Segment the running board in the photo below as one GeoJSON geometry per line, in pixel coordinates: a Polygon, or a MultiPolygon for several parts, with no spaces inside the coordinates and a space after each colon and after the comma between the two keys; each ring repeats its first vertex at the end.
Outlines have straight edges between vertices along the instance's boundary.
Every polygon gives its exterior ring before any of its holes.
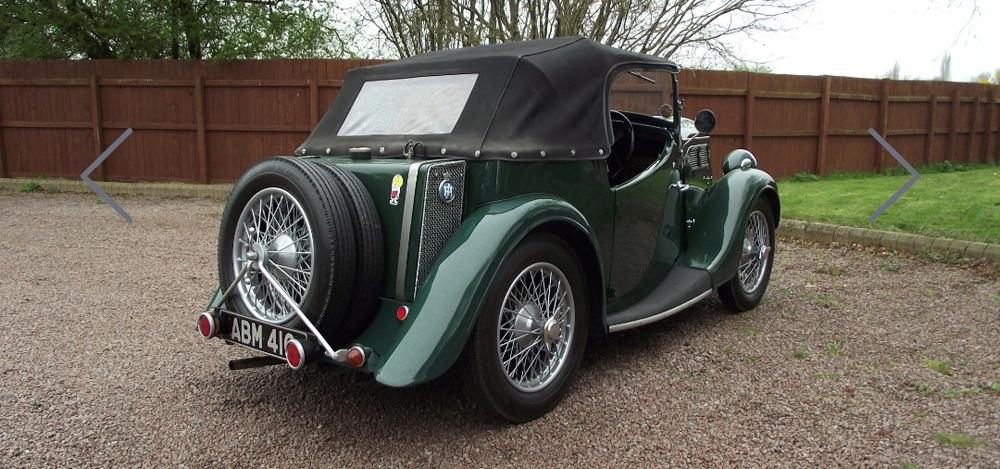
{"type": "Polygon", "coordinates": [[[682,311],[708,297],[713,292],[711,276],[707,271],[679,266],[674,266],[668,274],[655,289],[644,298],[632,306],[607,317],[609,332],[617,332],[645,325],[665,318],[682,311]]]}

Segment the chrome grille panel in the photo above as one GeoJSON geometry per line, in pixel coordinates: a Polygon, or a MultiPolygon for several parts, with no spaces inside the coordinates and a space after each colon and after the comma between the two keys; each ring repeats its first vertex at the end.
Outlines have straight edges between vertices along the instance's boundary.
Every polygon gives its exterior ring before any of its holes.
{"type": "Polygon", "coordinates": [[[463,212],[466,163],[461,160],[431,164],[428,168],[424,190],[418,253],[414,286],[414,298],[419,290],[440,253],[461,222],[463,212]],[[455,199],[449,203],[444,203],[439,196],[439,187],[444,180],[450,180],[454,185],[455,199]]]}
{"type": "Polygon", "coordinates": [[[687,148],[686,159],[692,170],[704,169],[710,165],[709,156],[709,148],[707,143],[703,144],[693,145],[687,148]]]}

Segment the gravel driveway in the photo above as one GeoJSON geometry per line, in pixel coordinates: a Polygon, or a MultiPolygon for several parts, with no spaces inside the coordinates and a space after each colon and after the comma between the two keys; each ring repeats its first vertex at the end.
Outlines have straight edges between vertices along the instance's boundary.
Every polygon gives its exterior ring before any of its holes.
{"type": "Polygon", "coordinates": [[[336,369],[291,370],[279,366],[230,373],[226,360],[249,355],[241,349],[199,339],[194,330],[196,315],[205,305],[216,280],[215,240],[222,203],[217,201],[135,197],[118,199],[136,220],[128,225],[109,207],[86,195],[0,193],[0,252],[4,253],[0,278],[0,465],[27,466],[445,466],[544,465],[733,467],[738,466],[843,466],[1000,467],[1000,284],[961,267],[847,249],[781,243],[770,288],[761,308],[740,316],[726,315],[714,299],[657,324],[591,341],[580,376],[566,400],[544,419],[518,426],[501,423],[474,407],[454,374],[416,388],[391,389],[355,373],[336,369]]]}

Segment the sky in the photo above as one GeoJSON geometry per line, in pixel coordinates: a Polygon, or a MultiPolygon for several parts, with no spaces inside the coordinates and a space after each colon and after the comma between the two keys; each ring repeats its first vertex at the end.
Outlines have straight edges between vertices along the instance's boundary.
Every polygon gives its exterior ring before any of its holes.
{"type": "Polygon", "coordinates": [[[818,0],[815,4],[786,22],[786,26],[798,26],[790,31],[758,34],[753,40],[739,40],[739,48],[747,59],[766,63],[777,73],[808,75],[834,75],[876,78],[885,75],[898,60],[903,78],[930,79],[939,75],[941,56],[950,51],[952,58],[952,81],[966,81],[979,74],[1000,68],[1000,1],[994,0],[818,0]]]}

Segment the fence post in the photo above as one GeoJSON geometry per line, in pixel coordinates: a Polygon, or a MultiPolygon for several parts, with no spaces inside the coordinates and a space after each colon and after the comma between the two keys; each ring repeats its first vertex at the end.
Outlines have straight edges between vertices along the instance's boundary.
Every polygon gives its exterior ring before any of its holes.
{"type": "Polygon", "coordinates": [[[748,72],[748,76],[747,87],[745,97],[745,117],[744,140],[743,148],[749,150],[752,145],[753,139],[753,123],[755,111],[755,90],[753,86],[754,78],[754,74],[748,72]]]}
{"type": "Polygon", "coordinates": [[[194,81],[195,116],[196,120],[196,139],[198,162],[198,166],[199,170],[197,180],[200,183],[206,184],[210,182],[207,147],[205,104],[204,77],[199,63],[195,68],[196,74],[194,81]]]}
{"type": "Polygon", "coordinates": [[[4,144],[3,137],[2,114],[2,102],[0,102],[0,178],[4,178],[8,177],[7,170],[4,158],[4,144]]]}
{"type": "Polygon", "coordinates": [[[310,123],[311,131],[318,123],[319,118],[318,95],[318,83],[316,79],[309,79],[309,86],[310,90],[309,94],[310,100],[310,123]]]}
{"type": "MultiPolygon", "coordinates": [[[[91,120],[95,149],[94,158],[97,158],[104,150],[103,132],[101,127],[102,119],[102,114],[100,96],[99,77],[95,75],[90,75],[89,80],[91,107],[91,120]]],[[[106,177],[105,166],[103,161],[96,169],[95,179],[104,181],[106,177]]]]}
{"type": "Polygon", "coordinates": [[[933,141],[935,137],[935,116],[937,104],[937,93],[932,93],[930,97],[929,110],[927,124],[927,136],[925,142],[923,157],[923,162],[924,166],[930,166],[931,154],[933,146],[933,141]]]}
{"type": "MultiPolygon", "coordinates": [[[[880,89],[880,97],[879,118],[877,124],[877,131],[882,137],[888,141],[888,137],[887,129],[888,125],[889,103],[889,95],[888,90],[889,80],[883,78],[880,89]]],[[[876,144],[875,146],[876,150],[875,154],[876,172],[882,174],[885,170],[885,160],[886,152],[882,145],[876,144]]]]}
{"type": "Polygon", "coordinates": [[[820,106],[819,138],[818,145],[816,165],[817,173],[821,176],[826,176],[827,172],[827,162],[828,142],[829,122],[832,80],[831,76],[825,76],[823,81],[820,106]]]}
{"type": "Polygon", "coordinates": [[[987,115],[986,120],[987,138],[985,151],[983,157],[983,163],[988,164],[992,160],[994,140],[993,123],[993,119],[995,114],[996,100],[996,88],[991,86],[992,89],[988,97],[987,115]]]}
{"type": "Polygon", "coordinates": [[[957,125],[958,113],[960,102],[960,91],[958,87],[953,84],[953,88],[951,108],[949,127],[949,134],[947,148],[947,160],[951,161],[955,161],[954,149],[955,151],[955,142],[957,138],[957,125]]]}
{"type": "Polygon", "coordinates": [[[974,138],[977,132],[979,113],[979,106],[981,98],[981,92],[977,92],[973,99],[974,99],[972,106],[972,117],[970,127],[967,152],[966,157],[966,164],[972,164],[972,157],[974,149],[974,138]]]}

